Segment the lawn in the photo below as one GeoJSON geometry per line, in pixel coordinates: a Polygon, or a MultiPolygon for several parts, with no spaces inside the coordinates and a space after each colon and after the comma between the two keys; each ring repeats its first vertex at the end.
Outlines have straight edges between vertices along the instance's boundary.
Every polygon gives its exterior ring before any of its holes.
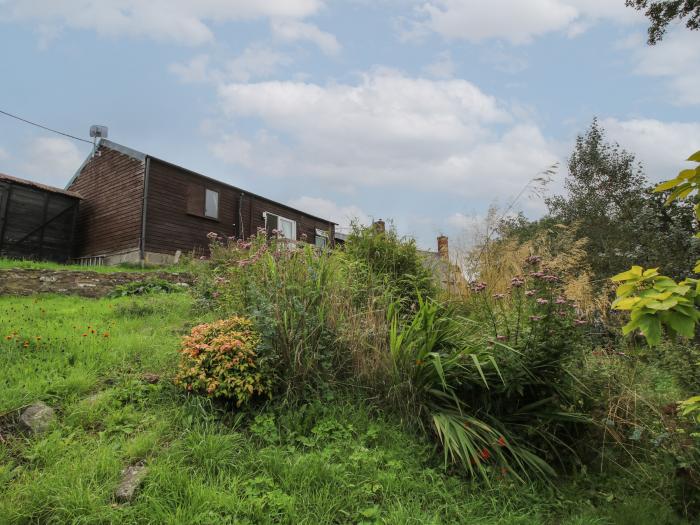
{"type": "Polygon", "coordinates": [[[93,300],[53,296],[0,299],[0,523],[150,523],[207,524],[230,523],[355,523],[616,524],[679,523],[638,474],[631,473],[619,478],[599,478],[583,474],[552,486],[519,484],[509,479],[494,479],[491,485],[471,482],[443,468],[439,451],[396,421],[355,398],[326,394],[296,406],[256,405],[243,412],[212,404],[203,398],[185,395],[172,384],[179,337],[204,317],[194,311],[187,293],[146,297],[93,300]],[[23,436],[13,423],[20,408],[39,399],[56,408],[59,416],[52,429],[40,436],[23,436]],[[142,489],[130,504],[117,504],[112,497],[123,467],[144,461],[149,471],[142,489]]]}
{"type": "Polygon", "coordinates": [[[169,266],[149,265],[142,266],[138,264],[123,263],[118,265],[86,266],[82,266],[77,264],[64,264],[45,261],[37,261],[26,259],[12,259],[0,257],[0,270],[7,269],[34,269],[57,270],[90,271],[101,273],[128,272],[181,272],[186,270],[182,266],[174,265],[169,266]]]}

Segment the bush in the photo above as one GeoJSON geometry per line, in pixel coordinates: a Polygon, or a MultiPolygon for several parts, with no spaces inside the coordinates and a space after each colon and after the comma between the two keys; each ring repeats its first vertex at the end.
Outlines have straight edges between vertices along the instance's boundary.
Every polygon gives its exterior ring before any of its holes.
{"type": "Polygon", "coordinates": [[[109,296],[113,298],[120,297],[138,295],[145,295],[155,293],[173,293],[183,291],[186,286],[179,283],[173,283],[164,279],[158,278],[154,278],[142,281],[135,281],[122,285],[116,286],[109,296]]]}
{"type": "Polygon", "coordinates": [[[255,396],[270,396],[272,387],[269,372],[266,367],[264,358],[260,358],[257,352],[261,340],[260,336],[253,328],[253,323],[248,319],[240,317],[233,317],[208,324],[202,324],[193,328],[190,335],[183,338],[181,349],[181,360],[175,382],[189,392],[201,393],[213,398],[220,398],[235,401],[237,407],[247,403],[255,396]]]}
{"type": "Polygon", "coordinates": [[[354,224],[344,246],[344,250],[350,260],[359,264],[363,267],[355,270],[365,269],[363,282],[368,286],[382,286],[398,301],[416,306],[419,296],[424,298],[434,296],[437,291],[435,277],[424,262],[418,251],[414,240],[409,238],[399,238],[395,230],[391,228],[385,231],[379,231],[374,227],[364,227],[354,224]]]}

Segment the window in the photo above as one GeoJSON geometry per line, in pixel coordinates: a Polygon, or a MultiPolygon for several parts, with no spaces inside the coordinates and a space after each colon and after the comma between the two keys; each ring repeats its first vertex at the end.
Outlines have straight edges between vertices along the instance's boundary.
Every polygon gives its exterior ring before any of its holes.
{"type": "Polygon", "coordinates": [[[211,218],[218,219],[219,198],[219,194],[217,191],[206,189],[205,192],[205,205],[204,216],[211,218]]]}
{"type": "Polygon", "coordinates": [[[278,219],[278,228],[282,233],[282,234],[285,239],[296,240],[296,222],[292,220],[280,217],[278,219]]]}
{"type": "Polygon", "coordinates": [[[315,232],[315,246],[322,249],[328,245],[328,238],[329,236],[327,231],[316,229],[315,232]]]}
{"type": "Polygon", "coordinates": [[[265,222],[265,226],[268,236],[272,236],[273,229],[279,231],[284,239],[296,240],[296,221],[273,214],[269,212],[264,212],[265,222]]]}

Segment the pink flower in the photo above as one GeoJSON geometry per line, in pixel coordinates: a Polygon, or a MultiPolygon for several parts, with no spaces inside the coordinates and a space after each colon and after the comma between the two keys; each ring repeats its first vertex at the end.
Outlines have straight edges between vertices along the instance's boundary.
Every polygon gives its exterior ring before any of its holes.
{"type": "Polygon", "coordinates": [[[549,304],[549,300],[543,298],[540,298],[536,299],[537,304],[544,305],[545,305],[549,304]]]}
{"type": "Polygon", "coordinates": [[[511,286],[516,287],[521,287],[525,282],[524,278],[520,276],[516,276],[511,279],[511,286]]]}
{"type": "Polygon", "coordinates": [[[536,291],[534,290],[527,290],[525,293],[526,296],[531,297],[535,295],[536,293],[536,291]]]}
{"type": "Polygon", "coordinates": [[[470,283],[470,287],[473,292],[478,292],[476,293],[483,291],[487,287],[486,283],[482,282],[478,282],[472,281],[474,282],[470,283]]]}
{"type": "Polygon", "coordinates": [[[531,315],[529,318],[531,321],[536,322],[540,321],[542,318],[541,316],[535,315],[531,315]]]}
{"type": "Polygon", "coordinates": [[[555,301],[555,304],[561,305],[562,304],[566,304],[567,301],[566,300],[563,296],[559,296],[555,301]]]}
{"type": "Polygon", "coordinates": [[[541,262],[541,258],[542,257],[533,255],[528,257],[525,260],[527,264],[536,265],[540,263],[541,262]]]}
{"type": "Polygon", "coordinates": [[[499,294],[493,294],[493,298],[497,300],[501,300],[505,298],[506,297],[505,294],[501,293],[497,293],[499,294]]]}
{"type": "Polygon", "coordinates": [[[574,321],[574,325],[577,326],[586,325],[587,323],[587,321],[583,319],[575,319],[574,321]]]}

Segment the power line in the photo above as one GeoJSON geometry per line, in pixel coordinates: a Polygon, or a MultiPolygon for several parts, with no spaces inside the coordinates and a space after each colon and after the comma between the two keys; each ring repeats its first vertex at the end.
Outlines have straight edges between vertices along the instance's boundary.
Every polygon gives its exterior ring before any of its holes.
{"type": "Polygon", "coordinates": [[[62,132],[42,125],[25,119],[2,110],[0,110],[0,114],[3,114],[10,117],[26,123],[43,129],[55,133],[80,141],[92,144],[91,141],[62,132]]]}

